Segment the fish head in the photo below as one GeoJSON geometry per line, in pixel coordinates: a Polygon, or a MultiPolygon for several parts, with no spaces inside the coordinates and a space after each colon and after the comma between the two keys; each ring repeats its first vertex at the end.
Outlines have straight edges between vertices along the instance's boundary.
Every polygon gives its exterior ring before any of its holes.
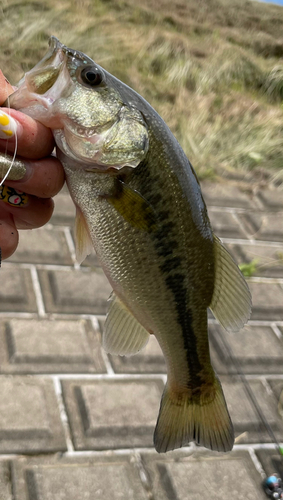
{"type": "Polygon", "coordinates": [[[56,143],[60,150],[69,157],[100,171],[114,169],[118,170],[126,166],[135,168],[145,156],[148,149],[148,130],[142,114],[136,106],[130,104],[128,100],[120,89],[124,85],[97,64],[82,52],[71,49],[60,43],[57,38],[51,37],[48,52],[42,60],[22,78],[15,93],[8,98],[6,105],[21,111],[42,123],[53,130],[56,143]]]}

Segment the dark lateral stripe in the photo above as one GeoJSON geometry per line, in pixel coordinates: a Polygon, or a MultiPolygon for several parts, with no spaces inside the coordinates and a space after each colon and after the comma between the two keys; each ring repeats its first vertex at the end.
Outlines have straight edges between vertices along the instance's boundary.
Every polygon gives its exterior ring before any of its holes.
{"type": "Polygon", "coordinates": [[[157,215],[158,223],[157,228],[155,232],[154,238],[155,242],[155,247],[157,252],[160,257],[167,257],[172,256],[172,251],[177,249],[179,246],[178,241],[174,239],[174,241],[168,234],[168,228],[166,223],[166,225],[164,224],[160,225],[159,222],[159,212],[157,215]]]}
{"type": "Polygon", "coordinates": [[[141,187],[141,193],[144,193],[147,200],[153,207],[156,212],[157,218],[157,227],[155,231],[151,233],[157,254],[160,258],[160,269],[163,274],[169,273],[165,280],[165,284],[172,293],[176,305],[177,315],[177,320],[180,325],[182,332],[183,343],[188,365],[188,370],[190,377],[189,384],[195,388],[203,386],[203,381],[199,374],[202,370],[197,350],[197,340],[192,327],[192,312],[188,307],[187,290],[185,286],[185,276],[178,271],[181,267],[181,257],[173,257],[173,252],[177,250],[179,246],[179,242],[175,237],[174,230],[176,223],[170,220],[171,211],[166,208],[162,202],[164,199],[161,193],[163,188],[161,176],[154,176],[148,162],[145,161],[140,164],[138,168],[133,170],[132,176],[139,178],[139,184],[141,187]]]}
{"type": "Polygon", "coordinates": [[[163,264],[159,266],[162,272],[166,273],[174,270],[180,267],[182,261],[180,257],[171,257],[171,252],[170,254],[170,258],[166,258],[163,264]]]}
{"type": "Polygon", "coordinates": [[[195,388],[203,385],[203,381],[199,374],[202,370],[197,350],[197,339],[193,330],[192,323],[192,312],[188,307],[187,289],[185,285],[186,278],[184,274],[177,271],[181,269],[182,259],[180,256],[173,256],[173,251],[179,247],[178,241],[174,239],[171,231],[174,226],[173,222],[165,218],[161,222],[159,218],[159,212],[157,212],[157,217],[159,222],[157,231],[152,234],[155,241],[155,247],[158,254],[161,258],[161,262],[159,266],[162,273],[168,275],[165,279],[166,286],[169,288],[173,295],[177,311],[177,320],[181,327],[183,342],[187,360],[190,377],[188,383],[195,388]]]}
{"type": "Polygon", "coordinates": [[[199,359],[197,348],[197,339],[192,326],[192,312],[187,306],[187,298],[186,289],[184,285],[185,277],[183,274],[177,273],[169,276],[165,279],[167,287],[172,291],[175,301],[178,317],[178,321],[182,329],[182,335],[190,376],[190,383],[194,387],[199,387],[203,385],[203,381],[199,374],[202,370],[202,366],[199,359]]]}

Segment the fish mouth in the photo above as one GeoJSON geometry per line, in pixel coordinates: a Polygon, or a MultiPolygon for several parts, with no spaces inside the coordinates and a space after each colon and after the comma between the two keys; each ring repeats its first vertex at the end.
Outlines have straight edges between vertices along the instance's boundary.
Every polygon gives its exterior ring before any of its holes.
{"type": "Polygon", "coordinates": [[[52,104],[63,95],[71,92],[74,84],[77,67],[83,64],[93,64],[92,60],[82,52],[68,48],[64,45],[55,37],[51,36],[49,40],[49,49],[45,56],[29,71],[27,72],[17,85],[18,89],[5,100],[4,106],[13,108],[21,111],[51,128],[62,128],[63,125],[59,118],[52,116],[52,104]]]}
{"type": "Polygon", "coordinates": [[[58,98],[69,81],[69,78],[66,69],[66,61],[67,57],[62,49],[62,45],[56,37],[51,37],[49,41],[49,49],[43,58],[31,70],[26,73],[22,79],[18,82],[16,91],[8,97],[3,105],[21,111],[44,124],[50,126],[50,109],[54,101],[58,98]]]}

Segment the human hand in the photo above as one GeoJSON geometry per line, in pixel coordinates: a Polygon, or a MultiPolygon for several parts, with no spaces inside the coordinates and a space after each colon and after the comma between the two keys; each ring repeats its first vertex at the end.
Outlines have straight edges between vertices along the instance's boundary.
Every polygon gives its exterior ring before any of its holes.
{"type": "MultiPolygon", "coordinates": [[[[2,259],[9,257],[16,250],[18,243],[18,229],[33,229],[46,224],[52,215],[54,204],[51,198],[59,192],[64,183],[64,170],[58,159],[50,155],[55,145],[51,130],[21,112],[6,108],[0,108],[0,183],[5,174],[14,154],[17,142],[17,158],[20,162],[12,168],[8,176],[0,188],[0,247],[2,251],[2,259]],[[10,160],[5,158],[5,154],[10,155],[10,160]],[[10,180],[15,178],[19,180],[10,180]]],[[[9,84],[0,69],[0,106],[13,91],[13,87],[9,84]]]]}

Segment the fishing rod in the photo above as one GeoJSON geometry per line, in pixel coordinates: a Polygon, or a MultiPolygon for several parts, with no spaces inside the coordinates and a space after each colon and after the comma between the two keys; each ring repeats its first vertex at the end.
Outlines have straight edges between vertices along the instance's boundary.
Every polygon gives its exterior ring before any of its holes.
{"type": "MultiPolygon", "coordinates": [[[[237,374],[243,382],[245,390],[249,397],[257,414],[262,422],[275,446],[283,465],[283,449],[280,445],[271,427],[263,413],[260,407],[248,381],[245,375],[242,370],[237,358],[235,358],[231,349],[223,335],[222,339],[224,346],[235,369],[237,374]]],[[[267,496],[275,500],[283,499],[283,487],[281,478],[280,479],[276,473],[264,479],[262,486],[267,496]]]]}

